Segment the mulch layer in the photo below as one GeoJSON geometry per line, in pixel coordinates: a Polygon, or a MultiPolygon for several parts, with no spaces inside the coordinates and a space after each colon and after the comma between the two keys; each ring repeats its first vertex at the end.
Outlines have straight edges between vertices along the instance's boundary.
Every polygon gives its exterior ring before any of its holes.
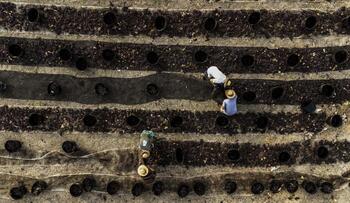
{"type": "Polygon", "coordinates": [[[116,43],[112,43],[93,41],[76,41],[56,40],[34,39],[3,37],[0,40],[0,63],[9,64],[17,64],[27,66],[45,66],[68,67],[77,68],[81,70],[92,68],[114,70],[142,70],[165,71],[190,72],[204,72],[209,66],[213,65],[218,66],[225,74],[234,73],[266,73],[289,72],[312,72],[345,70],[349,68],[349,61],[350,46],[334,47],[306,48],[288,48],[271,49],[260,47],[241,47],[209,46],[160,45],[144,44],[116,43]]]}
{"type": "Polygon", "coordinates": [[[314,10],[294,11],[274,11],[262,10],[258,11],[248,10],[223,10],[203,11],[195,10],[173,11],[156,10],[152,11],[147,9],[130,9],[126,7],[120,8],[98,9],[64,7],[32,5],[18,5],[11,3],[0,3],[0,25],[6,29],[15,30],[38,31],[51,31],[59,34],[63,33],[78,34],[103,35],[147,35],[152,37],[156,37],[161,35],[194,37],[200,35],[226,37],[269,37],[273,36],[280,37],[296,37],[304,35],[327,35],[331,33],[346,34],[350,33],[350,24],[348,18],[350,10],[342,8],[332,13],[328,13],[314,10]]]}
{"type": "Polygon", "coordinates": [[[326,126],[327,120],[326,114],[322,113],[314,114],[278,113],[277,114],[267,113],[239,113],[234,116],[228,118],[216,111],[196,112],[168,110],[157,111],[137,110],[99,109],[92,110],[88,109],[45,108],[23,108],[2,106],[0,109],[0,130],[17,131],[31,131],[35,130],[48,131],[74,131],[101,132],[116,132],[123,133],[140,132],[146,129],[152,130],[158,132],[170,133],[175,132],[179,133],[183,132],[190,133],[222,133],[233,134],[240,133],[259,132],[263,133],[268,131],[272,131],[283,134],[297,132],[319,132],[326,126]]]}

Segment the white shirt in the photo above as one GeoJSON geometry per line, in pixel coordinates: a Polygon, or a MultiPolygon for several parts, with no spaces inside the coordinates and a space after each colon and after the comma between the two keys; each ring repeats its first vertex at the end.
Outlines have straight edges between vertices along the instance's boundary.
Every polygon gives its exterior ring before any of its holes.
{"type": "Polygon", "coordinates": [[[226,78],[225,74],[223,74],[216,66],[212,66],[207,69],[208,78],[212,78],[214,79],[214,83],[218,84],[223,83],[225,82],[226,78]]]}

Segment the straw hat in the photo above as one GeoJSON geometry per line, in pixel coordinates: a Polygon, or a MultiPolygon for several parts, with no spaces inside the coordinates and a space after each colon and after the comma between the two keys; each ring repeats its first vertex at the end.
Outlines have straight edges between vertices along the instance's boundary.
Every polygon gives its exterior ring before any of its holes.
{"type": "Polygon", "coordinates": [[[150,154],[150,152],[145,150],[143,150],[142,153],[142,158],[147,159],[145,158],[149,158],[150,154]]]}
{"type": "Polygon", "coordinates": [[[137,170],[138,175],[141,175],[139,176],[144,177],[148,175],[149,171],[148,167],[144,165],[140,165],[137,170]]]}
{"type": "Polygon", "coordinates": [[[227,89],[229,90],[225,90],[225,96],[229,99],[231,99],[235,97],[236,95],[235,91],[231,89],[227,89]]]}

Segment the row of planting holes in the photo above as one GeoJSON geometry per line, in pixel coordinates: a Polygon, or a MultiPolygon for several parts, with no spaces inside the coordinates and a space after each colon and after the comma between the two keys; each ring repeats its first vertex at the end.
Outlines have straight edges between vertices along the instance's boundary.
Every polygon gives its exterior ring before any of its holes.
{"type": "MultiPolygon", "coordinates": [[[[199,196],[205,195],[208,189],[209,183],[200,181],[192,181],[192,187],[187,183],[182,182],[178,184],[177,193],[180,198],[183,198],[189,195],[192,188],[195,194],[199,196]]],[[[97,185],[97,180],[91,176],[83,179],[81,183],[80,182],[72,184],[69,189],[71,196],[75,197],[79,197],[85,192],[91,192],[95,190],[97,185]]],[[[295,193],[299,188],[299,182],[293,179],[284,181],[282,180],[277,180],[273,179],[269,184],[269,190],[273,193],[278,193],[284,188],[290,193],[295,193]]],[[[319,187],[321,192],[328,194],[333,193],[334,187],[332,183],[324,181],[319,185],[311,181],[305,180],[300,184],[308,194],[316,194],[319,187]]],[[[10,188],[10,195],[13,199],[18,200],[23,198],[28,193],[28,189],[23,185],[10,188]]],[[[31,190],[32,195],[38,195],[48,189],[49,185],[44,181],[40,180],[33,183],[31,190]]],[[[238,188],[238,183],[230,179],[226,179],[223,185],[223,190],[228,194],[232,194],[236,192],[238,188]]],[[[109,181],[106,187],[107,194],[114,195],[120,192],[122,184],[117,181],[109,181]]],[[[131,189],[131,194],[135,197],[139,196],[147,190],[143,183],[139,182],[133,185],[131,189]]],[[[251,185],[250,189],[253,194],[257,195],[263,193],[265,189],[264,184],[255,180],[251,185]]],[[[152,186],[152,191],[154,195],[159,196],[165,191],[165,184],[161,181],[156,181],[152,186]]]]}
{"type": "MultiPolygon", "coordinates": [[[[236,163],[240,161],[241,159],[241,155],[238,149],[232,149],[228,151],[227,156],[228,159],[236,163]]],[[[324,146],[321,146],[317,148],[316,154],[319,159],[323,160],[327,158],[329,156],[329,152],[328,148],[324,146]]],[[[283,164],[284,162],[285,164],[287,163],[291,160],[291,156],[289,152],[285,151],[281,151],[277,157],[279,162],[283,164]]],[[[182,149],[180,148],[176,148],[175,153],[175,158],[177,163],[182,164],[184,163],[184,153],[182,149]]]]}
{"type": "MultiPolygon", "coordinates": [[[[218,20],[217,20],[213,17],[208,17],[203,20],[203,27],[206,31],[210,32],[214,32],[218,26],[218,20]]],[[[154,19],[154,26],[159,32],[163,31],[167,28],[168,24],[168,20],[164,17],[163,16],[159,16],[154,19]]],[[[41,13],[37,9],[33,8],[32,8],[27,11],[27,18],[29,22],[40,22],[41,13]]],[[[260,24],[262,20],[261,13],[256,11],[251,13],[250,13],[247,19],[247,23],[251,25],[255,25],[260,24]]],[[[317,17],[315,16],[310,16],[305,19],[303,25],[307,30],[311,31],[316,27],[317,23],[317,17]]],[[[106,25],[110,26],[116,23],[117,22],[117,18],[113,12],[107,12],[103,17],[103,21],[106,25]]],[[[347,27],[350,27],[350,17],[347,17],[342,20],[342,24],[347,27]]]]}
{"type": "MultiPolygon", "coordinates": [[[[333,61],[337,64],[342,64],[348,61],[348,52],[344,50],[339,50],[333,54],[333,61]]],[[[23,55],[25,51],[17,44],[12,44],[8,46],[8,50],[9,54],[13,57],[19,57],[23,55]]],[[[248,67],[246,68],[252,67],[256,64],[253,55],[245,54],[240,59],[240,64],[244,67],[248,67]]],[[[208,56],[206,52],[200,50],[195,52],[193,58],[195,63],[204,63],[208,61],[208,56]]],[[[149,64],[154,65],[159,64],[159,56],[155,51],[151,51],[146,54],[146,59],[149,64]]],[[[300,62],[300,56],[297,54],[290,54],[287,59],[286,64],[291,67],[297,66],[300,62]]],[[[71,59],[72,55],[71,51],[66,48],[64,48],[60,50],[59,49],[58,54],[59,58],[63,61],[67,61],[71,59]]],[[[80,57],[75,61],[75,65],[78,70],[83,70],[87,69],[88,65],[88,60],[84,57],[80,57]]],[[[108,49],[103,50],[101,55],[105,61],[112,61],[117,58],[114,52],[108,49]]]]}
{"type": "MultiPolygon", "coordinates": [[[[321,85],[319,91],[321,95],[329,98],[333,98],[337,95],[333,86],[328,84],[323,84],[325,85],[321,85]]],[[[62,89],[61,85],[56,82],[50,82],[47,89],[48,95],[53,96],[57,96],[62,93],[62,89]]],[[[285,94],[285,91],[283,87],[275,87],[271,89],[271,97],[273,100],[277,100],[282,98],[285,94]]],[[[94,88],[97,95],[104,96],[108,95],[109,91],[109,88],[105,86],[105,85],[101,83],[97,83],[94,88]]],[[[159,95],[159,87],[155,84],[151,83],[147,85],[145,90],[150,96],[154,96],[155,97],[159,95]]],[[[256,98],[256,93],[252,91],[247,91],[242,94],[242,99],[247,102],[253,102],[256,98]]],[[[0,92],[5,92],[7,88],[7,84],[4,82],[0,81],[0,92]]],[[[302,106],[304,106],[313,101],[309,100],[305,100],[302,104],[302,106]]]]}
{"type": "MultiPolygon", "coordinates": [[[[40,125],[44,122],[45,118],[40,114],[34,113],[29,116],[28,124],[32,126],[36,126],[40,125]]],[[[327,119],[327,123],[333,127],[340,127],[343,123],[342,117],[339,115],[333,115],[327,119]]],[[[268,117],[264,116],[260,116],[255,120],[255,124],[258,129],[266,129],[268,126],[269,122],[268,117]]],[[[84,125],[88,127],[92,127],[96,125],[97,121],[96,117],[88,114],[84,116],[83,121],[84,125]]],[[[180,128],[183,124],[183,118],[179,116],[175,116],[170,119],[169,125],[174,128],[180,128]]],[[[225,116],[218,116],[215,121],[216,125],[216,126],[225,128],[225,127],[229,126],[229,119],[225,116]]],[[[137,127],[140,123],[140,118],[136,117],[138,116],[131,115],[126,118],[126,122],[129,126],[133,127],[137,127]]]]}

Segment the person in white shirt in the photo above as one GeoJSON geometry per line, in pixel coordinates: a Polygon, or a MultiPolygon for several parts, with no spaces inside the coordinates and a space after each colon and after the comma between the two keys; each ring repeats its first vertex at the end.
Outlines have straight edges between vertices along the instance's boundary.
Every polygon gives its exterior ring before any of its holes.
{"type": "Polygon", "coordinates": [[[204,78],[210,80],[211,84],[213,84],[214,88],[211,95],[213,99],[217,99],[217,98],[220,94],[224,92],[224,84],[226,80],[226,75],[219,70],[216,66],[210,66],[207,70],[204,78]]]}

